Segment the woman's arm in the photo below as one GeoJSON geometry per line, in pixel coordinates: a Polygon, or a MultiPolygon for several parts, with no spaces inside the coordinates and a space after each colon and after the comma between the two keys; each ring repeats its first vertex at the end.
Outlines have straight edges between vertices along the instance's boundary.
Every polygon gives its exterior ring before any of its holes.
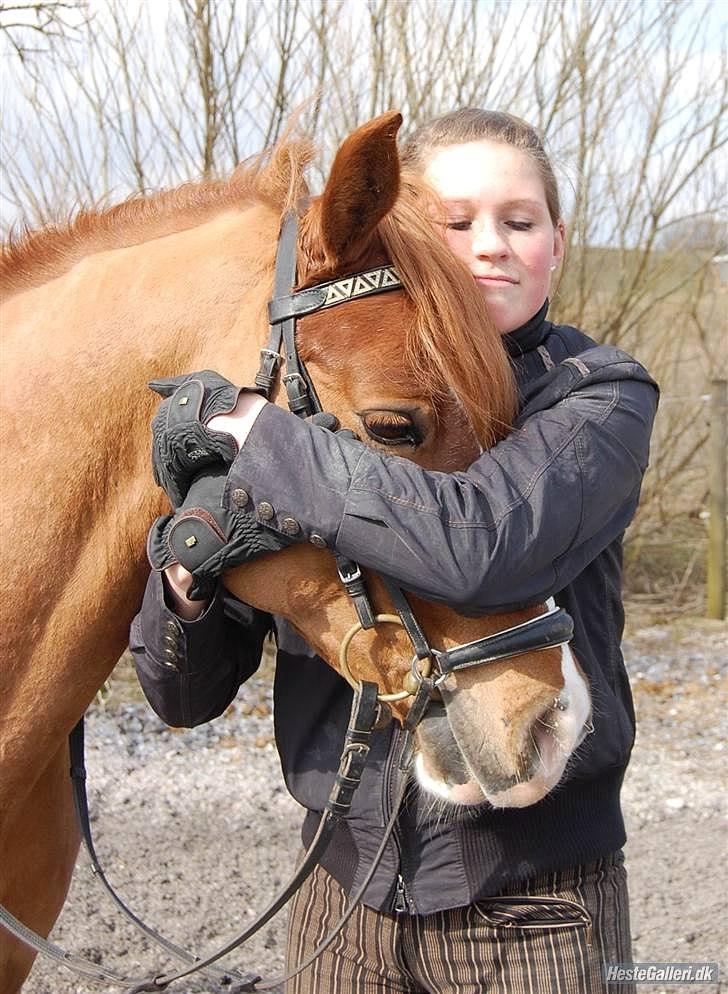
{"type": "Polygon", "coordinates": [[[362,565],[396,578],[404,587],[428,599],[445,602],[465,613],[486,613],[547,598],[564,587],[622,531],[633,517],[648,459],[650,433],[657,404],[657,386],[638,363],[614,347],[597,347],[562,363],[534,384],[514,431],[462,473],[446,474],[424,470],[408,460],[381,454],[356,441],[313,427],[269,404],[259,410],[230,469],[224,502],[237,490],[245,490],[251,514],[263,500],[274,506],[275,517],[264,524],[276,530],[284,518],[292,517],[301,524],[300,540],[315,535],[362,565]]]}
{"type": "Polygon", "coordinates": [[[131,624],[130,646],[141,686],[153,709],[169,725],[191,727],[209,720],[222,713],[234,697],[240,685],[255,672],[259,664],[264,640],[272,624],[271,617],[240,602],[219,585],[216,594],[199,616],[193,619],[182,617],[173,609],[184,588],[184,578],[179,578],[179,591],[165,587],[162,575],[155,571],[150,574],[140,612],[131,624]]]}

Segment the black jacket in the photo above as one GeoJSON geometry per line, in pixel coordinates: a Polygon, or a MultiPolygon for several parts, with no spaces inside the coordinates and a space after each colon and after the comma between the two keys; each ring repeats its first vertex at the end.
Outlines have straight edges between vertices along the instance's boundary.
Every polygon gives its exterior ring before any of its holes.
{"type": "MultiPolygon", "coordinates": [[[[572,760],[560,784],[541,802],[525,809],[495,810],[484,804],[452,824],[415,791],[400,817],[397,832],[364,899],[371,907],[392,910],[398,876],[404,882],[408,911],[421,914],[470,903],[539,872],[582,863],[619,849],[625,838],[618,796],[634,737],[634,712],[620,648],[623,620],[620,590],[622,533],[636,509],[657,401],[657,387],[640,365],[616,348],[597,346],[579,330],[545,321],[546,308],[505,340],[517,374],[522,402],[516,430],[462,473],[427,472],[406,460],[377,453],[358,442],[313,427],[270,405],[260,414],[229,475],[229,491],[241,487],[250,492],[252,509],[262,500],[270,501],[278,512],[270,527],[292,514],[301,523],[303,539],[314,532],[364,566],[397,578],[405,588],[469,614],[485,614],[554,597],[575,619],[574,651],[591,683],[595,729],[572,760]],[[306,468],[308,472],[282,477],[275,467],[292,459],[306,468]]],[[[152,575],[130,638],[140,680],[153,708],[170,724],[194,725],[220,714],[258,664],[265,632],[274,627],[278,649],[274,694],[276,737],[287,787],[308,812],[303,829],[304,844],[310,841],[336,769],[350,707],[351,691],[286,623],[245,607],[222,589],[200,620],[184,623],[166,607],[159,575],[152,575]]],[[[373,750],[351,813],[321,862],[348,889],[359,884],[376,850],[391,807],[391,776],[402,734],[392,726],[376,734],[373,750]]]]}

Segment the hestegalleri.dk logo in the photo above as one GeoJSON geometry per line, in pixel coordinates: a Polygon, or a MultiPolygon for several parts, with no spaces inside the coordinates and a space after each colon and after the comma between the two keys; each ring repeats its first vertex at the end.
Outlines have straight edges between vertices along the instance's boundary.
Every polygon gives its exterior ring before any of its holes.
{"type": "Polygon", "coordinates": [[[637,983],[689,983],[698,984],[717,983],[719,979],[718,963],[677,963],[653,962],[651,963],[604,963],[602,969],[603,978],[607,984],[628,982],[637,983]]]}

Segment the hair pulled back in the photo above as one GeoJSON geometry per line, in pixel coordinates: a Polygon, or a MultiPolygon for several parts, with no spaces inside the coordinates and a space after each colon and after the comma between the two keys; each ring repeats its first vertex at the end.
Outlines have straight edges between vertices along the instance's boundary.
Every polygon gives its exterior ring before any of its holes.
{"type": "Polygon", "coordinates": [[[557,180],[539,133],[525,121],[508,113],[477,108],[464,108],[447,113],[421,126],[408,137],[402,149],[402,161],[416,172],[423,172],[436,149],[448,146],[483,140],[497,141],[511,146],[528,154],[537,166],[543,183],[547,205],[552,222],[555,226],[562,216],[557,180]]]}

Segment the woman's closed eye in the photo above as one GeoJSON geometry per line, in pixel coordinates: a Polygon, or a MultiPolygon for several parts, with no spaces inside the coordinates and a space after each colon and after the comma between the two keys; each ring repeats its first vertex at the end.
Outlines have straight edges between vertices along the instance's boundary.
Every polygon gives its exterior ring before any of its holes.
{"type": "MultiPolygon", "coordinates": [[[[532,220],[510,218],[501,222],[504,226],[514,231],[528,231],[533,229],[535,225],[532,220]]],[[[477,228],[473,221],[469,219],[453,219],[447,221],[445,226],[448,230],[462,232],[471,231],[477,228]]]]}
{"type": "Polygon", "coordinates": [[[452,219],[447,221],[445,225],[447,229],[457,231],[467,231],[471,229],[472,225],[472,221],[468,219],[452,219]]]}
{"type": "Polygon", "coordinates": [[[410,416],[406,413],[387,411],[371,411],[359,413],[361,422],[368,436],[375,442],[381,445],[391,446],[404,445],[416,446],[422,443],[422,434],[410,416]]]}

